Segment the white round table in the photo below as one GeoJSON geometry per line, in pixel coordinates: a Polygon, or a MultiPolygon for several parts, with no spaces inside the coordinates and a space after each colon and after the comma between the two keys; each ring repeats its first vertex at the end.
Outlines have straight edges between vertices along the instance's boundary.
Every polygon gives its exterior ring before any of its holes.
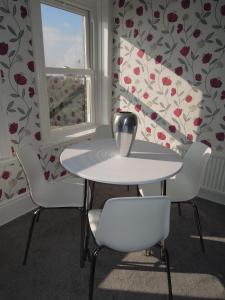
{"type": "Polygon", "coordinates": [[[130,155],[127,157],[120,157],[114,139],[96,139],[94,140],[81,142],[67,147],[62,153],[60,157],[61,163],[66,170],[85,179],[92,181],[104,183],[124,185],[136,185],[150,183],[158,181],[162,181],[178,173],[182,167],[182,159],[178,154],[169,149],[157,144],[138,140],[134,141],[130,155]]]}
{"type": "MultiPolygon", "coordinates": [[[[124,185],[136,185],[150,183],[158,181],[163,181],[162,190],[162,194],[166,196],[166,179],[176,174],[182,167],[182,161],[179,155],[171,150],[157,144],[143,141],[134,141],[130,155],[127,157],[120,157],[114,139],[96,139],[94,140],[81,142],[68,147],[63,151],[60,157],[60,161],[64,168],[73,174],[85,179],[85,191],[84,198],[86,210],[88,211],[87,198],[87,187],[88,181],[92,181],[90,208],[91,208],[94,196],[94,182],[124,185]]],[[[82,256],[82,261],[84,262],[87,256],[88,230],[84,225],[82,236],[84,237],[82,256]]]]}

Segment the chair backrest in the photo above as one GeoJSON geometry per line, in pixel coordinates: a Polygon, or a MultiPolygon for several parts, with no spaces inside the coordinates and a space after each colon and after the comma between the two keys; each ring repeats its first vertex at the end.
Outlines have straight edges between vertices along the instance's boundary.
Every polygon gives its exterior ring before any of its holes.
{"type": "Polygon", "coordinates": [[[48,183],[46,181],[43,175],[43,171],[39,160],[36,152],[31,145],[25,144],[18,148],[17,155],[18,158],[22,166],[26,176],[29,185],[30,191],[33,201],[37,204],[39,204],[39,197],[37,196],[40,191],[44,189],[48,183]]]}
{"type": "Polygon", "coordinates": [[[112,126],[110,125],[101,125],[97,127],[96,130],[96,138],[99,139],[107,138],[111,138],[113,137],[112,126]]]}
{"type": "Polygon", "coordinates": [[[158,197],[134,197],[112,198],[107,201],[103,209],[95,237],[97,243],[118,251],[127,252],[143,250],[154,245],[161,240],[166,238],[169,234],[170,212],[170,204],[171,200],[167,197],[162,196],[158,197]]]}
{"type": "Polygon", "coordinates": [[[192,195],[193,198],[197,196],[199,192],[203,176],[209,159],[211,154],[211,148],[210,148],[206,145],[200,142],[194,142],[189,148],[184,157],[182,170],[176,175],[175,179],[177,186],[182,180],[182,185],[186,182],[188,185],[189,194],[192,195]]]}

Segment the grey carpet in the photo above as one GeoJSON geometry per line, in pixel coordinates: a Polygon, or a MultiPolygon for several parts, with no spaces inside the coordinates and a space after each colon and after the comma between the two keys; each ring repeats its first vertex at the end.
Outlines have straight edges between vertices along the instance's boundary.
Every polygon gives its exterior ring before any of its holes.
{"type": "MultiPolygon", "coordinates": [[[[79,268],[79,213],[75,210],[64,209],[62,210],[46,210],[41,214],[39,222],[35,225],[34,234],[28,259],[27,267],[22,265],[22,260],[30,221],[31,213],[25,215],[5,225],[0,228],[0,300],[88,300],[89,263],[86,263],[84,270],[79,268]]],[[[225,299],[225,291],[224,287],[225,279],[225,207],[198,198],[198,203],[205,239],[206,253],[202,255],[196,231],[192,208],[187,205],[182,207],[183,216],[178,215],[177,207],[172,207],[171,218],[171,229],[167,244],[170,254],[173,290],[175,300],[202,299],[206,300],[217,299],[225,299]]],[[[118,253],[103,249],[97,262],[94,295],[94,300],[128,300],[167,299],[167,284],[165,271],[158,259],[158,250],[153,250],[152,257],[146,257],[144,252],[125,254],[118,253]]],[[[95,206],[100,206],[107,198],[124,195],[136,195],[133,187],[128,193],[125,187],[112,186],[98,184],[96,188],[95,206]]]]}

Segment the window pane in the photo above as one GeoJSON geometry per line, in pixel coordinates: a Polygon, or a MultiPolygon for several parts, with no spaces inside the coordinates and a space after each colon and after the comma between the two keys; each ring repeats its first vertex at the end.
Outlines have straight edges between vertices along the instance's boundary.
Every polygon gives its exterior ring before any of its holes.
{"type": "Polygon", "coordinates": [[[84,31],[85,17],[75,13],[72,13],[68,11],[50,6],[49,5],[41,4],[42,25],[44,46],[45,60],[45,65],[48,67],[56,67],[60,68],[64,67],[75,68],[85,68],[85,33],[84,31]]]}
{"type": "Polygon", "coordinates": [[[85,77],[83,76],[59,75],[52,74],[47,76],[47,86],[49,99],[50,117],[50,124],[52,128],[61,127],[79,124],[87,121],[87,106],[86,102],[87,88],[87,82],[85,77]]]}

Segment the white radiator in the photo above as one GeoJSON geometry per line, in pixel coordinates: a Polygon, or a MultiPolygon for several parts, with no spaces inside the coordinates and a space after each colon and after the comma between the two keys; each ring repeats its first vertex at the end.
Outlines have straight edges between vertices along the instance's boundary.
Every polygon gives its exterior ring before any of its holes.
{"type": "Polygon", "coordinates": [[[213,155],[210,159],[207,165],[204,177],[203,176],[202,188],[209,190],[213,192],[221,193],[225,194],[225,157],[224,157],[213,155]]]}

